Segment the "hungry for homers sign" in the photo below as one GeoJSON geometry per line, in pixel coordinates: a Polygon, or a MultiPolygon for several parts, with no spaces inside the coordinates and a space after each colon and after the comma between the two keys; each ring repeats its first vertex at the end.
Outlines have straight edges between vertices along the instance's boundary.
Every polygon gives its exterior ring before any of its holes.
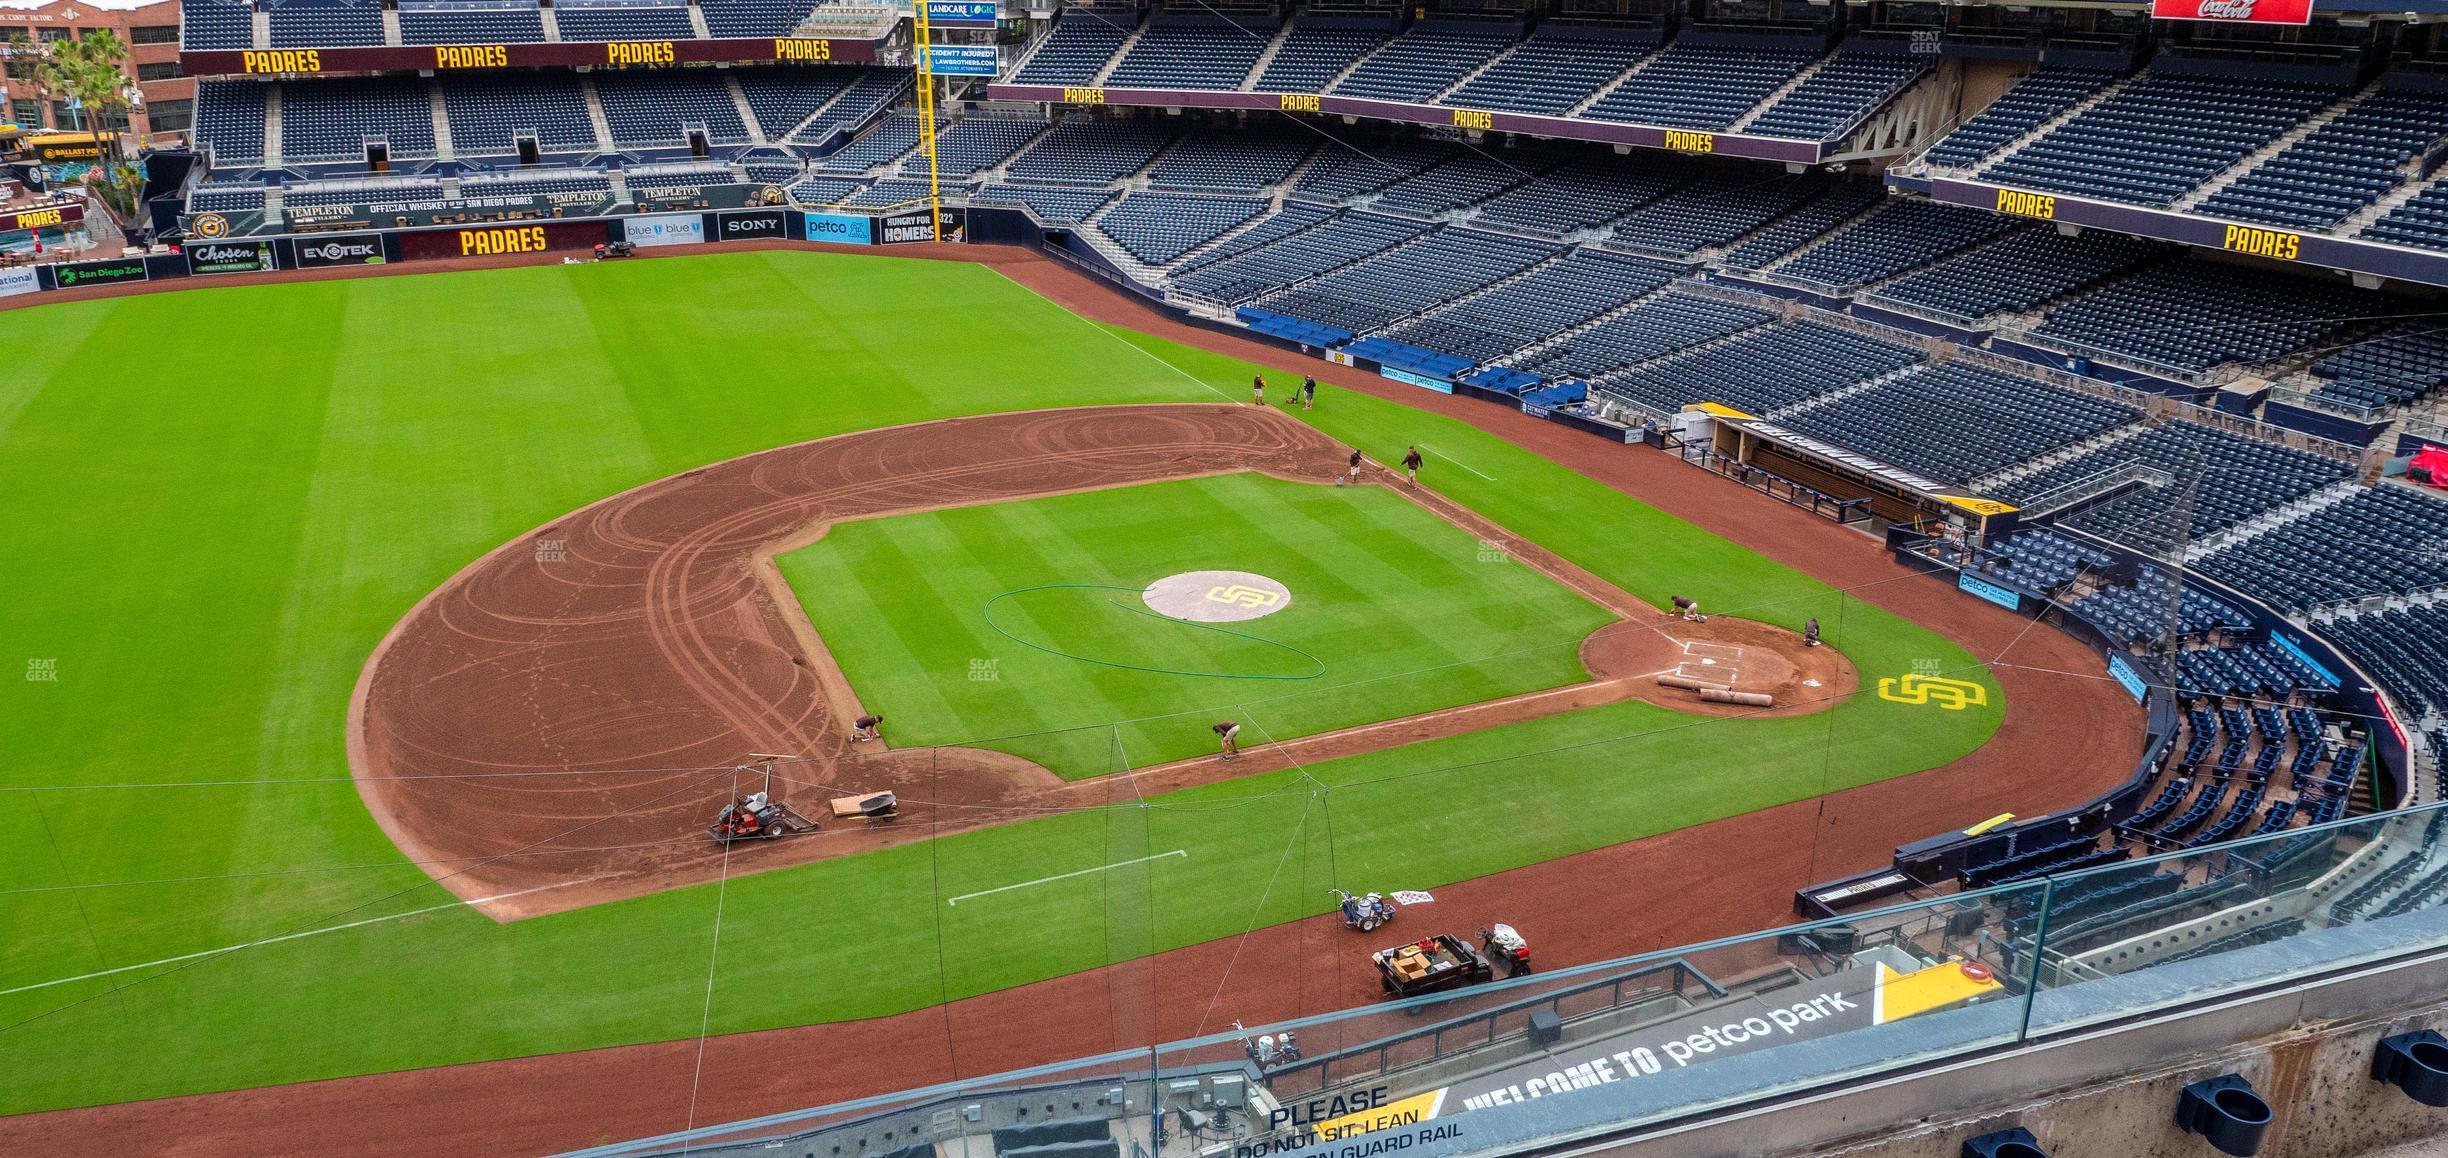
{"type": "Polygon", "coordinates": [[[2153,0],[2152,14],[2155,19],[2212,22],[2294,25],[2308,25],[2313,0],[2153,0]]]}

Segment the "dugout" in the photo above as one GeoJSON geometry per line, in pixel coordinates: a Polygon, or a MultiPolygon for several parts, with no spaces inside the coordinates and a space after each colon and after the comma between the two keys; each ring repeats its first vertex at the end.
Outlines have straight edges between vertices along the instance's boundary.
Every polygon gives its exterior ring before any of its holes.
{"type": "Polygon", "coordinates": [[[2011,532],[2016,522],[2017,508],[1832,445],[1722,404],[1705,402],[1687,406],[1674,419],[1675,443],[1685,459],[1843,523],[1867,522],[1874,533],[1898,526],[1918,529],[1963,543],[1982,544],[2011,532]]]}

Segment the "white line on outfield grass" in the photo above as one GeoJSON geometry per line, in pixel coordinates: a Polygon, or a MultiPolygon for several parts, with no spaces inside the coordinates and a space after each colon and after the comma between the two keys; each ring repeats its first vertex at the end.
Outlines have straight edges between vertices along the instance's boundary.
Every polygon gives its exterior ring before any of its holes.
{"type": "Polygon", "coordinates": [[[956,906],[959,901],[1105,871],[1116,868],[1178,856],[1186,859],[1188,855],[1186,849],[1177,849],[1168,852],[1051,876],[958,896],[949,899],[948,906],[956,906]]]}
{"type": "MultiPolygon", "coordinates": [[[[1152,351],[1139,346],[1112,330],[1047,298],[1044,298],[1061,312],[1115,341],[1172,370],[1177,374],[1214,392],[1228,401],[1238,403],[1238,399],[1211,383],[1194,375],[1152,351]]],[[[1045,297],[992,265],[987,264],[986,268],[1030,294],[1045,297]]]]}
{"type": "Polygon", "coordinates": [[[1438,454],[1441,459],[1463,469],[1488,481],[1496,481],[1493,476],[1488,475],[1464,463],[1447,453],[1435,450],[1427,444],[1419,442],[1418,446],[1423,450],[1438,454]]]}
{"type": "Polygon", "coordinates": [[[0,990],[0,996],[4,996],[171,964],[414,916],[463,906],[476,906],[517,897],[578,882],[558,882],[554,884],[463,901],[455,900],[444,904],[327,927],[306,930],[215,949],[202,951],[0,990]]]}

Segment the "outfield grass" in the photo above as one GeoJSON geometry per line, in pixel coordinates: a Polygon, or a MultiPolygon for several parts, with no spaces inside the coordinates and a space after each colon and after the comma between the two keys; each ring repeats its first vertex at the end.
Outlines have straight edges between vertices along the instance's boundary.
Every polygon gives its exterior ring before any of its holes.
{"type": "Polygon", "coordinates": [[[887,716],[896,745],[976,744],[1026,757],[1069,779],[1116,771],[1102,725],[1118,723],[1124,749],[1165,761],[1214,751],[1210,723],[1263,710],[1271,728],[1245,740],[1285,739],[1585,680],[1577,644],[1614,616],[1526,566],[1482,557],[1477,538],[1384,487],[1333,487],[1241,474],[850,522],[777,561],[864,705],[887,716]],[[1168,574],[1241,569],[1276,579],[1293,593],[1285,610],[1220,631],[1150,616],[1136,591],[1168,574]]]}
{"type": "MultiPolygon", "coordinates": [[[[704,1008],[717,889],[699,887],[502,927],[460,906],[391,848],[348,783],[343,738],[350,688],[375,641],[421,596],[484,551],[604,495],[749,451],[869,427],[963,414],[1090,403],[1218,400],[1248,381],[1249,365],[1079,320],[984,268],[860,255],[768,253],[179,292],[0,312],[0,556],[11,568],[0,620],[8,667],[56,659],[57,681],[0,680],[0,992],[0,1107],[18,1111],[694,1035],[704,1008]],[[56,986],[47,981],[433,907],[438,911],[56,986]]],[[[889,1014],[1320,911],[1329,878],[1366,887],[1430,887],[1944,763],[1987,739],[2003,704],[1952,714],[1860,697],[1823,716],[1708,722],[1629,703],[1309,768],[1331,798],[1289,773],[1209,786],[1121,810],[1068,815],[731,881],[723,901],[725,937],[708,1025],[722,1031],[889,1014]],[[949,907],[942,898],[1173,848],[1187,855],[949,907]]],[[[1649,594],[1705,585],[1715,609],[1792,625],[1816,615],[1869,679],[1927,663],[1986,682],[1965,653],[1933,635],[1469,427],[1329,387],[1311,420],[1384,460],[1415,441],[1431,451],[1438,488],[1629,590],[1649,594]]],[[[1260,728],[1296,724],[1259,706],[1260,728]]]]}

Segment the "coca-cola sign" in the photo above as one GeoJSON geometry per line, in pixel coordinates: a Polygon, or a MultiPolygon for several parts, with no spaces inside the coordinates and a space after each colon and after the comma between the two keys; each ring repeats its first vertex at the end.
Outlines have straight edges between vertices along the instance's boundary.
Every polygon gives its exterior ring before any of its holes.
{"type": "Polygon", "coordinates": [[[2313,0],[2154,0],[2152,16],[2156,19],[2260,24],[2303,25],[2309,22],[2313,0]]]}

